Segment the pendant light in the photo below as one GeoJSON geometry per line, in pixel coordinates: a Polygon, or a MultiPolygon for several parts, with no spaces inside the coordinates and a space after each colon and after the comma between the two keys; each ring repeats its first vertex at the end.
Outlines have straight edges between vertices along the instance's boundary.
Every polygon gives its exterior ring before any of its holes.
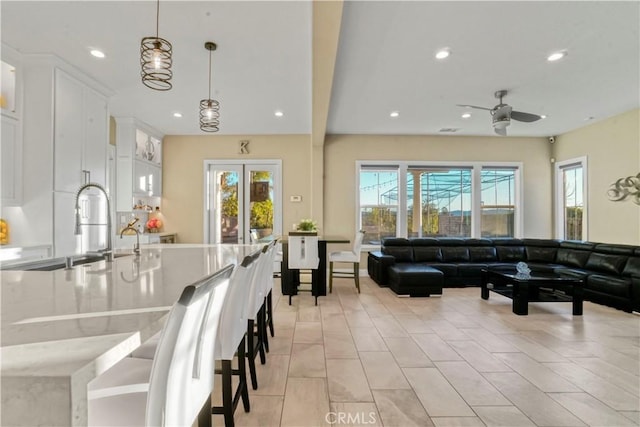
{"type": "Polygon", "coordinates": [[[148,87],[155,90],[164,91],[170,90],[172,86],[171,80],[172,76],[172,45],[166,40],[158,36],[159,18],[159,5],[160,1],[158,0],[157,5],[156,36],[144,37],[141,42],[141,54],[140,58],[141,68],[141,75],[143,84],[148,87]]]}
{"type": "Polygon", "coordinates": [[[217,132],[219,129],[219,102],[215,100],[211,99],[211,61],[212,51],[216,50],[217,46],[214,42],[206,42],[204,46],[209,52],[209,86],[208,99],[200,100],[200,111],[199,115],[200,121],[200,127],[203,132],[217,132]]]}

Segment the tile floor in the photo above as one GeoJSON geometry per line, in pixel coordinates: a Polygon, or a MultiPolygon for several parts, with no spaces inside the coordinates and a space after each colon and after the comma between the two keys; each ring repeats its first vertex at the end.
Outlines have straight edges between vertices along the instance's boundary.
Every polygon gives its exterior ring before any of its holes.
{"type": "MultiPolygon", "coordinates": [[[[245,414],[240,404],[234,418],[238,426],[500,426],[640,426],[640,316],[586,302],[583,316],[572,316],[570,303],[531,304],[528,316],[516,316],[511,311],[510,299],[492,293],[488,301],[481,300],[479,288],[445,289],[442,297],[422,298],[400,298],[387,288],[381,288],[367,277],[361,277],[362,294],[357,294],[352,280],[340,279],[334,281],[334,293],[320,299],[317,307],[307,292],[295,297],[290,307],[285,296],[275,300],[275,338],[271,338],[266,364],[258,368],[259,389],[250,391],[251,412],[245,414]]],[[[223,417],[214,415],[214,425],[224,425],[223,417]]],[[[275,280],[274,294],[279,293],[279,282],[275,280]]]]}

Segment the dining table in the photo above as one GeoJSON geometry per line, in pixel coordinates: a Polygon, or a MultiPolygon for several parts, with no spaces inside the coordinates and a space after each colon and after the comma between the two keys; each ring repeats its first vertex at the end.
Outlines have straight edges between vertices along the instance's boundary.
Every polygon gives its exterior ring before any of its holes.
{"type": "MultiPolygon", "coordinates": [[[[327,244],[347,244],[351,241],[347,238],[336,236],[330,236],[318,235],[318,256],[319,260],[318,267],[311,272],[311,294],[315,297],[316,305],[318,296],[326,296],[327,282],[327,244]]],[[[282,246],[281,279],[281,286],[282,294],[289,296],[289,303],[290,305],[292,296],[297,295],[299,290],[300,280],[299,270],[288,268],[288,236],[282,236],[281,240],[282,246]]],[[[292,232],[288,235],[314,235],[308,233],[292,232]]]]}
{"type": "Polygon", "coordinates": [[[161,330],[169,310],[186,286],[231,264],[238,264],[247,255],[262,247],[258,244],[248,245],[215,244],[211,245],[161,244],[142,246],[139,255],[120,256],[111,262],[105,260],[49,271],[0,270],[1,290],[1,411],[0,426],[87,426],[87,386],[89,382],[127,356],[143,342],[161,330]]]}

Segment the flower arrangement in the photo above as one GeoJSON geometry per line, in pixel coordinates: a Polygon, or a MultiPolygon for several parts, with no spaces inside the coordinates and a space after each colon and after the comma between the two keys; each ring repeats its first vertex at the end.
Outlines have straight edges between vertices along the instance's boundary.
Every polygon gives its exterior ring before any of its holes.
{"type": "Polygon", "coordinates": [[[302,231],[315,231],[317,230],[317,226],[316,222],[310,219],[301,219],[297,226],[297,230],[302,231]]]}
{"type": "Polygon", "coordinates": [[[161,227],[163,226],[162,221],[158,218],[151,218],[147,221],[146,226],[146,228],[148,232],[152,233],[157,232],[159,232],[161,227]]]}

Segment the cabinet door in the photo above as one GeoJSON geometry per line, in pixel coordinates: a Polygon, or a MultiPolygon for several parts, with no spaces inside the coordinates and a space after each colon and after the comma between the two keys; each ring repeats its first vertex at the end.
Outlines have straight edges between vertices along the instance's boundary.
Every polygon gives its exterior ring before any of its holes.
{"type": "Polygon", "coordinates": [[[133,182],[133,190],[134,194],[144,195],[147,196],[152,189],[150,184],[149,173],[149,166],[145,161],[135,160],[134,163],[133,173],[134,177],[133,182]]]}
{"type": "Polygon", "coordinates": [[[149,173],[150,185],[152,196],[158,197],[162,195],[162,172],[161,167],[151,165],[148,167],[149,173]]]}
{"type": "Polygon", "coordinates": [[[56,70],[55,79],[55,85],[54,154],[54,190],[59,191],[75,192],[83,181],[82,168],[83,107],[83,85],[60,70],[56,70]]]}
{"type": "Polygon", "coordinates": [[[100,95],[87,87],[84,91],[84,115],[85,125],[83,155],[83,170],[87,171],[90,177],[90,181],[106,187],[106,170],[108,135],[107,101],[100,95]]]}
{"type": "Polygon", "coordinates": [[[4,205],[20,205],[22,192],[22,166],[21,145],[18,138],[20,121],[3,116],[1,123],[0,171],[1,175],[0,192],[1,198],[4,205]]]}

